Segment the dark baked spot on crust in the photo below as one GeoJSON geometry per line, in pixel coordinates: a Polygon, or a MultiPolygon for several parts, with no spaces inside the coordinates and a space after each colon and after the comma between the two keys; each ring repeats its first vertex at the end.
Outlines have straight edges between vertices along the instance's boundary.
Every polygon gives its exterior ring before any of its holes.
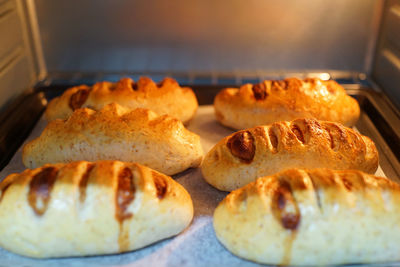
{"type": "Polygon", "coordinates": [[[253,94],[256,100],[264,100],[268,95],[267,91],[265,90],[267,89],[265,83],[263,82],[256,84],[252,86],[252,88],[253,94]]]}
{"type": "Polygon", "coordinates": [[[343,184],[348,191],[352,191],[353,186],[352,182],[347,179],[343,178],[342,179],[343,184]]]}
{"type": "Polygon", "coordinates": [[[307,83],[312,83],[312,84],[316,83],[316,78],[307,77],[302,80],[307,83]]]}
{"type": "Polygon", "coordinates": [[[276,199],[277,197],[277,205],[280,210],[281,210],[285,207],[286,203],[286,198],[285,198],[283,193],[280,191],[278,191],[277,194],[276,199]]]}
{"type": "Polygon", "coordinates": [[[36,214],[40,216],[44,214],[47,209],[49,201],[51,196],[51,192],[57,177],[58,173],[58,169],[54,167],[46,167],[39,172],[40,173],[35,174],[29,184],[28,201],[29,204],[36,214]]]}
{"type": "Polygon", "coordinates": [[[92,170],[95,166],[96,165],[91,163],[87,165],[86,170],[83,174],[79,183],[79,194],[80,192],[79,198],[81,203],[83,203],[85,201],[86,197],[86,190],[88,182],[89,177],[92,170]]]}
{"type": "Polygon", "coordinates": [[[157,196],[160,200],[164,198],[167,192],[168,188],[168,184],[164,177],[160,174],[156,172],[152,172],[153,179],[154,181],[154,185],[156,189],[156,192],[157,196]]]}
{"type": "Polygon", "coordinates": [[[117,83],[111,83],[108,88],[110,91],[113,91],[117,89],[119,82],[117,83]]]}
{"type": "Polygon", "coordinates": [[[292,181],[292,188],[295,188],[297,190],[307,190],[308,188],[308,187],[305,181],[303,180],[305,179],[294,179],[296,180],[292,181]]]}
{"type": "Polygon", "coordinates": [[[325,124],[323,128],[329,135],[330,141],[330,145],[331,149],[335,151],[339,150],[340,146],[340,144],[346,144],[348,143],[347,136],[345,129],[338,125],[334,123],[328,123],[330,124],[325,124]]]}
{"type": "Polygon", "coordinates": [[[316,182],[313,177],[313,175],[309,172],[307,172],[308,175],[313,186],[313,188],[315,196],[317,203],[318,206],[321,212],[323,211],[322,206],[320,193],[319,188],[316,182]]]}
{"type": "Polygon", "coordinates": [[[291,128],[291,130],[295,135],[300,142],[304,144],[305,142],[304,136],[303,133],[298,125],[292,125],[291,128]]]}
{"type": "Polygon", "coordinates": [[[164,78],[163,80],[156,84],[156,85],[158,88],[162,88],[165,84],[166,80],[164,78]]]}
{"type": "Polygon", "coordinates": [[[273,150],[277,150],[278,144],[278,138],[275,133],[273,128],[271,128],[273,127],[269,128],[268,133],[269,139],[271,144],[273,148],[273,150]]]}
{"type": "Polygon", "coordinates": [[[344,172],[339,172],[338,174],[343,185],[348,191],[363,191],[368,188],[370,188],[370,184],[366,181],[364,176],[361,171],[357,171],[353,171],[348,173],[344,172]]]}
{"type": "Polygon", "coordinates": [[[335,143],[332,135],[329,129],[327,128],[325,128],[325,129],[329,136],[330,147],[333,151],[335,148],[335,143]]]}
{"type": "Polygon", "coordinates": [[[132,80],[131,87],[133,91],[137,91],[138,89],[138,84],[133,81],[132,80]]]}
{"type": "Polygon", "coordinates": [[[276,90],[290,90],[294,89],[299,88],[303,85],[303,81],[297,78],[288,78],[284,80],[272,80],[271,87],[276,90]]]}
{"type": "Polygon", "coordinates": [[[130,168],[126,167],[119,172],[118,177],[118,184],[115,196],[116,214],[115,213],[116,218],[120,224],[126,219],[130,218],[134,215],[127,210],[131,202],[134,200],[136,188],[135,189],[133,178],[133,174],[130,168]]]}
{"type": "Polygon", "coordinates": [[[236,133],[228,139],[227,144],[228,149],[230,149],[231,153],[236,157],[237,157],[243,162],[248,164],[251,163],[254,157],[255,153],[255,146],[254,142],[255,142],[254,138],[250,132],[248,131],[241,131],[236,133]]]}
{"type": "Polygon", "coordinates": [[[272,197],[271,208],[274,216],[280,223],[285,229],[292,230],[296,230],[300,222],[301,216],[299,208],[296,200],[293,195],[292,189],[288,181],[283,178],[278,178],[278,185],[274,192],[272,197]]]}
{"type": "Polygon", "coordinates": [[[72,110],[75,110],[81,107],[86,101],[89,95],[90,91],[90,89],[88,88],[84,88],[79,90],[70,96],[69,105],[72,110]]]}
{"type": "Polygon", "coordinates": [[[215,150],[213,153],[213,157],[215,161],[219,161],[220,157],[219,152],[215,150]]]}
{"type": "Polygon", "coordinates": [[[288,213],[283,216],[282,217],[281,221],[284,228],[292,230],[296,230],[298,226],[300,218],[299,214],[295,213],[288,213]]]}
{"type": "Polygon", "coordinates": [[[303,121],[305,128],[306,126],[305,132],[313,132],[320,133],[322,131],[322,127],[320,122],[318,120],[310,118],[304,118],[306,119],[301,119],[297,121],[303,121]]]}

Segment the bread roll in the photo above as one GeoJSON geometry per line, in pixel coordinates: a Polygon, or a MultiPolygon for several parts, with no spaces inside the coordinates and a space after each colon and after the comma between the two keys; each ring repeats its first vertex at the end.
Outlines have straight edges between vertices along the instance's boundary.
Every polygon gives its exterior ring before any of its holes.
{"type": "Polygon", "coordinates": [[[185,229],[193,218],[193,205],[189,194],[182,186],[169,177],[138,164],[115,161],[101,161],[93,163],[82,161],[65,164],[50,164],[34,170],[28,169],[18,174],[11,174],[0,183],[0,245],[9,251],[26,256],[38,258],[81,256],[119,253],[134,250],[177,234],[185,229]]]}
{"type": "Polygon", "coordinates": [[[224,138],[207,153],[201,167],[204,178],[208,183],[221,190],[230,191],[243,186],[259,177],[273,174],[286,169],[299,167],[308,168],[318,168],[322,167],[341,170],[348,169],[356,169],[374,174],[378,167],[379,161],[378,153],[374,143],[369,138],[358,133],[337,123],[320,121],[313,119],[298,119],[291,122],[280,122],[265,126],[260,126],[237,132],[224,138]]]}
{"type": "Polygon", "coordinates": [[[203,154],[199,136],[187,130],[180,121],[167,115],[159,116],[149,110],[143,109],[129,110],[113,103],[98,111],[85,108],[75,110],[71,117],[66,120],[57,119],[49,123],[39,137],[26,144],[23,149],[23,164],[29,168],[35,168],[47,163],[69,162],[80,160],[94,161],[99,160],[119,160],[129,162],[137,162],[168,175],[176,174],[190,167],[196,167],[200,165],[203,154]]]}
{"type": "Polygon", "coordinates": [[[177,82],[171,78],[166,78],[159,84],[154,83],[152,80],[146,77],[142,77],[135,83],[131,78],[122,78],[118,83],[104,82],[98,82],[91,87],[84,85],[73,87],[65,91],[61,96],[54,99],[49,103],[44,116],[50,121],[58,118],[65,119],[75,110],[82,107],[88,107],[95,110],[99,110],[106,105],[115,102],[129,109],[144,108],[150,109],[161,115],[167,114],[176,118],[185,123],[189,121],[195,114],[198,107],[198,103],[194,92],[188,87],[181,88],[177,82]]]}
{"type": "Polygon", "coordinates": [[[336,171],[325,169],[304,170],[300,169],[291,169],[272,176],[260,178],[244,187],[232,192],[219,204],[214,214],[214,227],[218,240],[232,253],[243,258],[264,264],[303,265],[307,266],[314,265],[384,262],[400,260],[400,196],[400,186],[388,179],[366,174],[356,170],[336,171]]]}
{"type": "Polygon", "coordinates": [[[228,88],[223,90],[215,97],[214,104],[216,117],[221,124],[236,129],[242,129],[269,124],[280,121],[289,121],[298,118],[315,118],[321,120],[331,121],[340,123],[346,126],[353,126],[357,121],[360,113],[360,109],[356,100],[346,94],[345,89],[333,80],[326,81],[310,78],[303,80],[291,78],[280,81],[275,81],[267,80],[258,84],[246,84],[238,88],[228,88]]]}

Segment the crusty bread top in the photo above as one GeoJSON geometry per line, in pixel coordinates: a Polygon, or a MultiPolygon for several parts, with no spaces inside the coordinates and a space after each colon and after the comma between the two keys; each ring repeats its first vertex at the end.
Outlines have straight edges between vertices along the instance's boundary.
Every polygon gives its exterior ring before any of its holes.
{"type": "Polygon", "coordinates": [[[379,177],[354,170],[335,171],[330,169],[290,169],[271,176],[262,177],[251,183],[230,193],[219,205],[214,212],[214,228],[218,239],[235,255],[264,264],[283,265],[319,266],[354,263],[366,263],[395,261],[399,260],[399,247],[396,243],[400,234],[399,222],[400,200],[400,186],[387,178],[379,177]]]}
{"type": "MultiPolygon", "coordinates": [[[[218,93],[215,99],[214,103],[217,119],[227,126],[239,129],[253,127],[257,125],[251,124],[253,120],[262,120],[256,117],[261,115],[264,120],[262,124],[269,124],[278,121],[289,120],[304,117],[337,122],[341,123],[347,126],[353,126],[358,119],[360,111],[359,105],[356,100],[346,94],[345,89],[335,81],[331,80],[326,81],[316,78],[307,78],[303,80],[295,78],[289,78],[282,80],[266,80],[258,84],[246,84],[239,88],[227,88],[218,93]],[[247,122],[225,122],[224,116],[229,116],[226,109],[232,110],[231,113],[244,113],[247,109],[251,114],[241,119],[249,121],[247,122]]],[[[226,118],[226,120],[232,120],[235,118],[226,118]]],[[[235,115],[237,120],[240,116],[235,115]]]]}
{"type": "Polygon", "coordinates": [[[317,151],[322,155],[327,151],[335,154],[340,160],[344,159],[363,170],[370,173],[374,173],[378,167],[379,161],[378,153],[374,144],[367,136],[364,136],[350,128],[345,127],[338,123],[323,121],[319,121],[315,119],[297,119],[290,122],[284,121],[265,126],[260,126],[236,132],[220,141],[221,144],[225,144],[226,148],[230,155],[229,159],[234,158],[241,162],[249,164],[254,160],[256,149],[260,150],[260,153],[264,154],[289,153],[293,154],[297,153],[305,155],[311,149],[317,151]],[[259,139],[258,143],[254,139],[259,139]]]}
{"type": "Polygon", "coordinates": [[[181,121],[168,115],[159,115],[151,110],[147,109],[139,108],[132,110],[114,103],[112,103],[105,106],[101,109],[97,111],[89,108],[85,108],[77,109],[68,119],[62,120],[55,120],[48,124],[44,132],[49,131],[75,132],[78,133],[84,130],[96,131],[96,127],[102,127],[102,130],[106,132],[108,136],[119,136],[130,133],[135,130],[143,132],[143,135],[149,134],[145,131],[151,131],[153,137],[164,138],[183,133],[190,135],[194,139],[199,140],[199,136],[191,132],[185,128],[181,121]]]}
{"type": "Polygon", "coordinates": [[[394,182],[389,179],[368,174],[355,170],[334,170],[321,168],[323,169],[289,169],[271,176],[262,177],[251,183],[230,193],[219,206],[226,205],[227,209],[233,214],[241,212],[243,206],[250,197],[257,197],[261,202],[261,206],[265,198],[270,198],[271,205],[265,207],[265,211],[271,211],[284,229],[291,230],[296,230],[301,220],[301,216],[299,206],[302,205],[303,212],[306,208],[305,203],[312,204],[316,207],[309,207],[323,210],[326,212],[331,209],[346,208],[357,208],[356,204],[357,200],[368,202],[366,209],[389,209],[397,205],[400,201],[400,185],[394,182]],[[384,194],[389,191],[395,191],[397,195],[392,195],[386,198],[384,194]],[[381,192],[381,196],[373,192],[375,191],[381,192]],[[314,198],[313,202],[308,198],[314,198]]]}
{"type": "MultiPolygon", "coordinates": [[[[132,217],[132,213],[127,212],[127,208],[135,198],[135,193],[142,192],[153,195],[153,198],[164,199],[177,199],[184,202],[191,201],[187,192],[176,182],[170,177],[136,163],[129,163],[117,161],[99,161],[95,162],[79,161],[66,164],[59,163],[55,164],[47,164],[39,168],[33,169],[27,169],[20,173],[9,174],[0,184],[0,203],[7,193],[14,186],[27,186],[27,200],[32,209],[37,216],[41,216],[45,214],[52,197],[52,189],[56,183],[62,183],[68,186],[76,187],[77,198],[81,203],[85,202],[87,187],[100,186],[110,187],[115,193],[115,218],[120,224],[124,220],[132,217]],[[176,187],[180,187],[178,191],[176,187]]],[[[62,197],[62,194],[58,193],[57,197],[62,197]]]]}
{"type": "Polygon", "coordinates": [[[0,184],[0,245],[8,250],[23,255],[38,258],[81,256],[97,255],[124,252],[140,248],[160,240],[177,234],[188,226],[193,217],[193,204],[189,194],[184,187],[170,177],[144,166],[138,164],[118,161],[78,161],[65,164],[48,164],[36,169],[27,169],[22,172],[9,175],[0,184]]]}
{"type": "Polygon", "coordinates": [[[45,113],[46,119],[50,121],[58,118],[65,119],[75,110],[82,107],[88,107],[97,110],[101,109],[105,105],[115,102],[130,109],[139,108],[147,108],[152,110],[161,115],[166,114],[178,118],[185,123],[193,117],[197,109],[198,105],[196,97],[191,88],[185,87],[180,87],[176,80],[167,77],[161,83],[157,84],[148,77],[142,77],[136,82],[129,78],[123,78],[119,81],[115,83],[105,81],[96,83],[91,87],[84,85],[73,87],[66,90],[61,96],[54,99],[49,103],[45,113]],[[179,103],[175,102],[179,99],[179,103]]]}
{"type": "Polygon", "coordinates": [[[341,170],[348,169],[355,169],[370,173],[375,173],[379,163],[379,155],[373,141],[357,132],[338,123],[321,121],[314,119],[297,119],[290,122],[286,121],[274,123],[270,125],[260,126],[236,132],[218,142],[206,155],[202,164],[202,173],[207,182],[221,190],[231,191],[248,183],[261,176],[269,175],[290,168],[328,168],[341,170]]]}
{"type": "Polygon", "coordinates": [[[159,116],[151,110],[138,108],[132,111],[113,102],[98,111],[86,108],[77,109],[67,120],[56,119],[50,122],[39,137],[26,144],[23,149],[23,162],[28,168],[37,167],[45,163],[66,162],[78,160],[98,160],[111,159],[137,162],[169,175],[182,171],[190,167],[196,167],[200,165],[203,154],[199,136],[185,128],[181,121],[168,115],[159,116]],[[80,145],[85,146],[79,154],[80,145]]]}

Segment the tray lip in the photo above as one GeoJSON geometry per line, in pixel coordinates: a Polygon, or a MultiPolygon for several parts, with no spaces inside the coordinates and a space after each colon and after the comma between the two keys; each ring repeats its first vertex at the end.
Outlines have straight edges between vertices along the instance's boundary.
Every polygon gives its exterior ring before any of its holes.
{"type": "MultiPolygon", "coordinates": [[[[383,92],[378,92],[369,87],[351,88],[347,88],[344,86],[348,94],[354,96],[360,95],[366,97],[374,106],[378,111],[387,121],[390,126],[400,125],[400,110],[398,110],[383,92]]],[[[400,136],[400,128],[392,127],[398,136],[400,136]]]]}

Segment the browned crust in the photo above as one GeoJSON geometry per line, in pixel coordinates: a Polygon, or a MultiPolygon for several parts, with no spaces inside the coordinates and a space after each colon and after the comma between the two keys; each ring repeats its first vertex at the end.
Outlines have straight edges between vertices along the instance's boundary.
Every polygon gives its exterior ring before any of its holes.
{"type": "Polygon", "coordinates": [[[152,110],[161,115],[167,114],[177,118],[184,122],[189,121],[194,115],[198,107],[198,103],[195,95],[192,89],[188,87],[181,87],[174,79],[167,77],[157,84],[148,77],[142,77],[136,82],[129,78],[123,78],[119,81],[115,83],[105,81],[96,83],[92,86],[81,85],[67,89],[61,96],[54,99],[49,103],[45,113],[46,119],[50,121],[58,118],[65,119],[75,110],[82,107],[87,107],[98,110],[104,106],[113,102],[130,109],[141,108],[147,108],[152,110]]]}
{"type": "Polygon", "coordinates": [[[105,160],[105,159],[137,162],[167,174],[174,174],[187,168],[200,166],[202,156],[202,151],[199,136],[186,129],[180,120],[167,115],[160,116],[150,110],[138,108],[134,110],[126,109],[113,102],[97,111],[86,108],[77,109],[67,120],[55,120],[50,122],[39,137],[26,144],[22,154],[23,162],[28,168],[37,167],[45,163],[66,162],[78,160],[105,160]],[[154,156],[154,152],[160,155],[154,156]],[[126,146],[121,145],[123,142],[126,146]]]}
{"type": "Polygon", "coordinates": [[[221,190],[230,191],[255,179],[259,176],[268,175],[289,168],[313,168],[322,167],[336,169],[355,169],[370,173],[375,173],[379,164],[379,155],[373,141],[357,132],[338,123],[322,121],[311,119],[298,119],[290,122],[278,122],[265,126],[260,126],[240,131],[224,138],[207,153],[202,164],[202,173],[207,182],[221,190]],[[246,135],[252,138],[237,138],[246,135]]]}
{"type": "MultiPolygon", "coordinates": [[[[260,198],[271,197],[271,207],[265,207],[272,211],[276,220],[281,224],[283,228],[295,231],[301,219],[298,206],[302,204],[296,199],[295,195],[302,191],[312,191],[314,194],[306,194],[310,196],[315,196],[321,211],[328,205],[332,205],[339,204],[351,207],[352,203],[347,201],[347,199],[340,199],[340,193],[351,193],[358,197],[370,197],[371,204],[384,200],[374,199],[374,194],[366,194],[366,192],[377,191],[400,191],[400,185],[384,177],[380,177],[355,170],[334,170],[323,168],[319,169],[289,169],[270,176],[261,177],[243,187],[231,192],[219,205],[226,205],[229,210],[236,213],[240,207],[241,203],[245,202],[250,196],[255,196],[260,198]],[[320,194],[324,194],[324,202],[321,204],[320,194]],[[290,218],[284,218],[288,213],[290,218]],[[285,209],[290,211],[285,213],[285,209]]],[[[384,205],[377,207],[381,209],[384,205]]],[[[376,207],[372,204],[371,208],[376,207]]]]}
{"type": "Polygon", "coordinates": [[[47,164],[39,168],[33,169],[27,169],[21,173],[11,174],[0,183],[0,191],[2,191],[0,201],[6,197],[8,191],[12,191],[13,186],[21,185],[25,185],[29,187],[27,198],[28,204],[37,215],[41,216],[45,214],[52,197],[52,189],[55,183],[60,183],[69,184],[78,188],[76,191],[79,196],[78,198],[83,206],[85,197],[81,193],[88,187],[97,186],[105,186],[112,187],[115,192],[115,219],[120,223],[127,219],[131,218],[134,214],[127,212],[127,208],[134,199],[136,190],[149,190],[153,192],[153,197],[158,199],[159,201],[176,196],[176,192],[172,192],[176,185],[172,178],[163,174],[136,163],[129,163],[117,161],[99,161],[95,162],[77,161],[66,164],[47,164]],[[135,184],[140,185],[140,188],[136,188],[135,184]],[[84,171],[78,171],[81,167],[84,171]],[[138,173],[135,177],[134,173],[138,173]],[[114,184],[118,185],[113,187],[114,184]]]}
{"type": "Polygon", "coordinates": [[[213,223],[216,235],[223,245],[234,254],[259,263],[275,265],[323,266],[356,263],[370,263],[394,261],[398,260],[398,245],[393,237],[400,234],[398,226],[400,195],[400,185],[386,178],[379,177],[356,170],[308,169],[289,169],[278,173],[260,178],[228,194],[215,210],[213,223]]]}
{"type": "Polygon", "coordinates": [[[168,176],[136,163],[130,163],[119,161],[77,161],[66,164],[47,164],[39,168],[27,170],[7,176],[0,184],[1,199],[0,206],[2,231],[0,237],[1,246],[9,251],[23,255],[38,258],[80,256],[111,254],[134,250],[177,234],[188,226],[193,216],[193,205],[189,194],[181,185],[168,176]],[[18,242],[18,238],[23,238],[22,242],[18,242]]]}
{"type": "Polygon", "coordinates": [[[280,81],[266,80],[259,84],[254,85],[250,84],[246,84],[238,88],[227,88],[218,93],[214,101],[214,105],[218,120],[224,125],[236,129],[242,129],[285,120],[291,120],[302,117],[313,118],[341,123],[347,126],[353,126],[358,119],[360,113],[360,109],[356,100],[347,95],[343,87],[333,80],[326,81],[314,78],[308,78],[303,80],[295,78],[288,78],[280,81]]]}

